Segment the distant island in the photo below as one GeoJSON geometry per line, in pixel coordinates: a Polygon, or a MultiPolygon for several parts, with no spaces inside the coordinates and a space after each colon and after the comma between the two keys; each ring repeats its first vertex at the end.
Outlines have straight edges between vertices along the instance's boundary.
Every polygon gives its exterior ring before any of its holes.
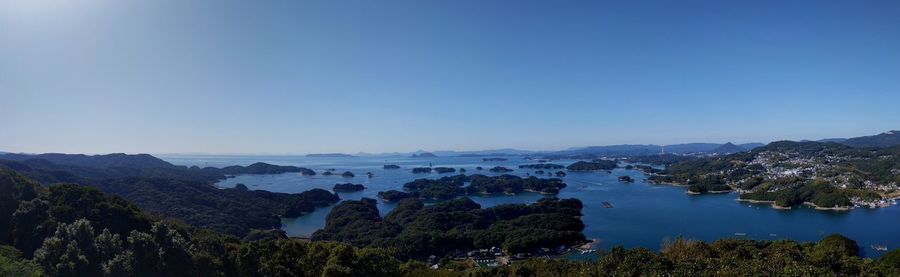
{"type": "Polygon", "coordinates": [[[333,187],[333,191],[338,192],[353,192],[360,191],[366,189],[365,185],[359,184],[346,183],[344,184],[335,184],[333,187]]]}
{"type": "Polygon", "coordinates": [[[353,172],[348,171],[346,171],[342,173],[341,176],[347,178],[352,178],[356,176],[352,173],[353,172]]]}
{"type": "Polygon", "coordinates": [[[517,166],[520,168],[529,169],[561,169],[565,167],[563,165],[548,163],[541,163],[539,164],[531,164],[521,165],[517,166]]]}
{"type": "Polygon", "coordinates": [[[594,160],[589,162],[587,161],[579,161],[572,164],[566,167],[570,171],[589,171],[606,170],[606,171],[614,169],[617,167],[617,162],[609,160],[594,160]]]}
{"type": "Polygon", "coordinates": [[[619,182],[628,183],[634,182],[634,179],[632,177],[628,176],[619,176],[618,179],[619,182]]]}
{"type": "Polygon", "coordinates": [[[435,154],[427,152],[425,152],[421,153],[413,154],[409,157],[414,158],[432,158],[437,157],[435,154]]]}
{"type": "Polygon", "coordinates": [[[509,160],[506,158],[502,158],[494,157],[492,158],[483,158],[482,160],[486,162],[497,161],[505,161],[509,160]]]}
{"type": "Polygon", "coordinates": [[[432,172],[432,168],[428,167],[418,167],[412,169],[412,173],[416,174],[425,173],[430,173],[432,172]]]}
{"type": "Polygon", "coordinates": [[[321,154],[308,154],[305,156],[312,158],[348,158],[357,157],[349,154],[335,153],[323,153],[321,154]]]}
{"type": "Polygon", "coordinates": [[[267,164],[268,163],[257,162],[245,167],[241,166],[231,166],[225,167],[220,170],[221,173],[230,175],[249,174],[278,174],[296,172],[309,176],[316,175],[315,171],[306,168],[290,166],[283,166],[267,164]]]}
{"type": "Polygon", "coordinates": [[[383,169],[390,170],[396,169],[400,169],[400,166],[391,164],[389,165],[385,165],[384,164],[383,169]]]}

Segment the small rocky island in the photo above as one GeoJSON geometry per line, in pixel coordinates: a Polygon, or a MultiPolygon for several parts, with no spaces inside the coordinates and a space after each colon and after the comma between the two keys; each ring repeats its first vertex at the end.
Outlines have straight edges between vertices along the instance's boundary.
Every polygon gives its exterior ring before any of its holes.
{"type": "Polygon", "coordinates": [[[345,172],[341,174],[341,176],[347,178],[352,178],[356,176],[351,172],[349,171],[345,171],[345,172]]]}
{"type": "Polygon", "coordinates": [[[509,159],[505,158],[494,157],[492,158],[485,158],[481,159],[485,162],[500,161],[506,161],[509,159]]]}
{"type": "Polygon", "coordinates": [[[363,190],[366,188],[364,185],[360,184],[344,183],[346,184],[335,184],[333,187],[333,191],[336,192],[354,192],[363,190]]]}
{"type": "Polygon", "coordinates": [[[634,179],[632,177],[628,176],[619,176],[618,179],[619,182],[626,183],[630,183],[634,182],[634,179]]]}
{"type": "Polygon", "coordinates": [[[385,165],[384,164],[383,169],[388,170],[400,169],[400,166],[391,164],[389,165],[385,165]]]}
{"type": "Polygon", "coordinates": [[[412,169],[412,173],[417,174],[426,173],[430,173],[432,172],[432,168],[428,167],[418,167],[412,169]]]}

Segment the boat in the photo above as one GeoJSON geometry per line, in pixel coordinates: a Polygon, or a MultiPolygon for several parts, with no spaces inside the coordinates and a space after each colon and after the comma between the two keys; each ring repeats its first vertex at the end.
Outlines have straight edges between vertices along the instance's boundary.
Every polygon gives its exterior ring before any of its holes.
{"type": "Polygon", "coordinates": [[[733,234],[736,236],[745,236],[748,234],[746,233],[741,232],[737,232],[733,234]]]}
{"type": "Polygon", "coordinates": [[[612,204],[609,202],[602,202],[602,204],[604,207],[605,208],[613,208],[612,204]]]}
{"type": "Polygon", "coordinates": [[[871,248],[876,251],[882,252],[886,252],[888,250],[886,246],[884,245],[873,244],[872,246],[871,244],[871,248]]]}

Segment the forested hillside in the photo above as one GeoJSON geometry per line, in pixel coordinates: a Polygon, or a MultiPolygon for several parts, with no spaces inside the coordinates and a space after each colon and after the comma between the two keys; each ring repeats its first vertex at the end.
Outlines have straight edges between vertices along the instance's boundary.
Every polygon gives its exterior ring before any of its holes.
{"type": "Polygon", "coordinates": [[[256,163],[249,166],[233,166],[222,168],[192,168],[175,166],[148,155],[129,155],[117,154],[93,156],[54,154],[36,155],[5,155],[0,158],[13,157],[22,161],[0,160],[0,167],[16,171],[43,184],[70,183],[96,187],[105,192],[121,196],[145,210],[165,217],[176,218],[196,226],[243,237],[252,229],[269,229],[281,227],[281,217],[295,217],[311,212],[317,207],[327,206],[339,201],[339,196],[321,189],[312,190],[298,194],[278,193],[250,190],[243,186],[232,189],[221,189],[213,186],[211,182],[224,178],[226,174],[266,174],[290,172],[305,174],[315,174],[311,169],[256,163]],[[37,157],[50,159],[27,159],[37,157]]]}

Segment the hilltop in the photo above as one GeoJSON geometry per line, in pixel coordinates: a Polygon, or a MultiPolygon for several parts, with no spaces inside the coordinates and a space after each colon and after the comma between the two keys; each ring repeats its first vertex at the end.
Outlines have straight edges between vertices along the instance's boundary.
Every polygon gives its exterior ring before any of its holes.
{"type": "Polygon", "coordinates": [[[898,145],[900,145],[900,131],[893,130],[876,135],[870,136],[865,136],[852,138],[839,142],[848,146],[857,147],[888,147],[898,145]]]}

